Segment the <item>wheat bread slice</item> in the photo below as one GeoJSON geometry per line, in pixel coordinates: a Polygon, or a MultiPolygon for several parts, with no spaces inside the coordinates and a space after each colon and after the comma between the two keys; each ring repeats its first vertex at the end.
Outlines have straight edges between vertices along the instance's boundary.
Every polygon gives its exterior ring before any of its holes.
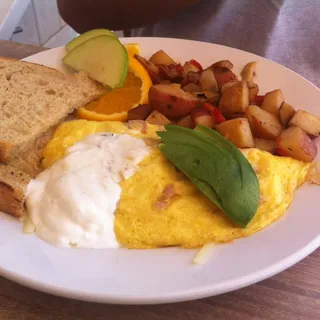
{"type": "Polygon", "coordinates": [[[103,86],[92,80],[85,74],[66,75],[57,70],[28,62],[0,59],[0,162],[8,163],[18,154],[31,149],[37,138],[57,124],[75,109],[81,107],[100,96],[105,90],[103,86]]]}
{"type": "Polygon", "coordinates": [[[0,211],[10,214],[16,217],[20,217],[26,215],[25,204],[25,196],[28,184],[31,180],[30,176],[22,171],[9,165],[0,164],[0,211]]]}
{"type": "Polygon", "coordinates": [[[46,132],[39,136],[31,148],[25,151],[15,154],[9,163],[9,165],[18,169],[28,174],[31,178],[35,178],[38,174],[42,172],[43,169],[41,164],[43,157],[42,153],[44,148],[51,139],[54,133],[55,128],[51,128],[46,132]]]}

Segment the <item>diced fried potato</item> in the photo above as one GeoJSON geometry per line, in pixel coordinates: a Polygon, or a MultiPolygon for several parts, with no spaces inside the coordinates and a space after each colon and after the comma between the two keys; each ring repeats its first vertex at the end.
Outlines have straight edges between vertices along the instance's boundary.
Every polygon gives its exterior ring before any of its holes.
{"type": "Polygon", "coordinates": [[[152,108],[148,105],[140,105],[128,111],[128,121],[133,120],[144,120],[151,114],[152,110],[152,108]]]}
{"type": "Polygon", "coordinates": [[[160,50],[153,54],[149,60],[150,61],[155,64],[159,64],[168,65],[175,64],[175,62],[165,51],[161,50],[160,50]]]}
{"type": "Polygon", "coordinates": [[[293,126],[286,129],[280,134],[276,141],[276,151],[279,155],[291,157],[298,160],[306,162],[311,162],[315,158],[317,151],[317,147],[313,141],[301,128],[293,126]]]}
{"type": "Polygon", "coordinates": [[[162,125],[169,124],[172,122],[161,113],[155,110],[147,117],[146,121],[151,124],[158,125],[162,125]]]}
{"type": "Polygon", "coordinates": [[[241,148],[249,148],[254,147],[254,142],[252,134],[248,120],[245,118],[239,118],[231,120],[225,121],[215,127],[215,128],[220,134],[233,143],[236,147],[241,148]]]}
{"type": "Polygon", "coordinates": [[[199,92],[201,91],[201,87],[199,85],[192,83],[187,84],[186,86],[182,87],[182,90],[188,92],[199,92]]]}
{"type": "Polygon", "coordinates": [[[284,127],[287,127],[288,124],[290,120],[291,120],[295,113],[295,109],[290,105],[284,101],[281,105],[280,108],[279,113],[279,117],[281,122],[284,127]]]}
{"type": "Polygon", "coordinates": [[[153,83],[156,84],[160,83],[161,79],[159,69],[155,64],[148,60],[137,54],[134,55],[134,56],[142,65],[145,68],[149,75],[153,83]]]}
{"type": "Polygon", "coordinates": [[[249,91],[249,103],[254,103],[255,99],[259,92],[259,88],[258,84],[257,84],[252,81],[248,81],[247,83],[249,91]]]}
{"type": "Polygon", "coordinates": [[[254,144],[255,148],[260,149],[258,150],[266,151],[272,154],[276,153],[275,152],[275,140],[269,140],[257,138],[254,138],[254,144]]]}
{"type": "Polygon", "coordinates": [[[165,80],[169,80],[170,82],[174,82],[178,83],[182,81],[182,77],[178,71],[176,67],[176,65],[172,64],[170,65],[158,65],[160,77],[165,80]]]}
{"type": "Polygon", "coordinates": [[[246,110],[245,115],[249,122],[252,132],[254,136],[259,138],[271,140],[275,140],[280,134],[283,129],[278,117],[266,111],[259,108],[258,106],[250,105],[246,110]]]}
{"type": "Polygon", "coordinates": [[[183,117],[178,120],[177,121],[177,125],[181,125],[180,126],[192,129],[195,127],[194,121],[193,120],[191,114],[190,114],[188,115],[187,115],[183,117]]]}
{"type": "Polygon", "coordinates": [[[220,93],[216,92],[209,91],[206,91],[202,92],[193,92],[191,93],[201,101],[204,102],[208,102],[213,104],[216,105],[219,103],[221,97],[220,93]]]}
{"type": "Polygon", "coordinates": [[[224,67],[220,68],[212,68],[212,70],[218,84],[219,89],[227,82],[238,80],[237,76],[229,69],[227,68],[224,67]]]}
{"type": "Polygon", "coordinates": [[[191,112],[191,116],[193,121],[195,125],[202,125],[212,128],[214,127],[215,123],[213,116],[205,109],[201,107],[196,107],[198,108],[194,108],[191,112]]]}
{"type": "Polygon", "coordinates": [[[185,64],[183,66],[183,70],[182,75],[184,79],[188,77],[189,72],[193,72],[198,73],[200,71],[195,65],[190,62],[185,62],[185,64]]]}
{"type": "Polygon", "coordinates": [[[223,60],[219,61],[215,63],[210,67],[212,68],[226,68],[231,69],[233,68],[233,64],[228,60],[223,60]]]}
{"type": "Polygon", "coordinates": [[[241,74],[242,80],[247,81],[252,81],[253,77],[254,77],[256,68],[257,62],[251,62],[247,64],[246,64],[241,72],[241,74]]]}
{"type": "Polygon", "coordinates": [[[240,82],[239,80],[234,80],[227,82],[223,84],[220,90],[222,94],[226,89],[227,89],[234,86],[240,82]]]}
{"type": "Polygon", "coordinates": [[[297,110],[297,111],[289,123],[291,125],[293,125],[299,127],[311,137],[314,138],[319,136],[320,132],[320,119],[317,117],[303,110],[297,110]]]}
{"type": "Polygon", "coordinates": [[[178,119],[190,113],[192,109],[201,104],[200,100],[195,97],[190,93],[183,91],[177,84],[165,85],[153,85],[149,91],[149,103],[152,108],[153,109],[158,111],[164,115],[169,119],[178,119]]]}
{"type": "Polygon", "coordinates": [[[227,116],[237,113],[244,113],[249,104],[249,96],[248,87],[246,82],[240,82],[234,86],[227,88],[223,93],[220,101],[219,106],[221,113],[227,116]]]}
{"type": "Polygon", "coordinates": [[[209,91],[218,92],[219,90],[217,82],[215,77],[212,71],[213,70],[209,68],[205,70],[200,74],[199,82],[203,91],[209,91]]]}
{"type": "Polygon", "coordinates": [[[278,89],[270,92],[266,93],[262,104],[261,107],[262,109],[279,117],[279,110],[281,106],[281,105],[284,101],[284,98],[281,90],[279,89],[278,89]]]}

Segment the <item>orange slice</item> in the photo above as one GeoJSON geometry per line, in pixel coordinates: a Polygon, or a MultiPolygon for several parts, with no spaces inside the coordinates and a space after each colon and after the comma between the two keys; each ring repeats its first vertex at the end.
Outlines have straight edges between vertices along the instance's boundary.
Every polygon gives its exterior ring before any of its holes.
{"type": "Polygon", "coordinates": [[[136,44],[125,45],[128,52],[129,66],[127,77],[123,87],[104,93],[100,98],[77,110],[76,115],[79,118],[98,121],[120,121],[125,122],[127,119],[127,111],[133,108],[139,104],[144,104],[148,103],[148,93],[151,86],[152,82],[147,72],[141,64],[134,58],[134,54],[139,52],[139,46],[136,44]]]}

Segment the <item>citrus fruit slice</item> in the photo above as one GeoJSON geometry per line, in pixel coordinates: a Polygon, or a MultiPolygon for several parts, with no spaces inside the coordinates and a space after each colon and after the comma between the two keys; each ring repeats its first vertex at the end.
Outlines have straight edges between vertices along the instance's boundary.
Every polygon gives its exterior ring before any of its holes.
{"type": "Polygon", "coordinates": [[[127,119],[127,111],[133,108],[139,104],[148,104],[148,93],[151,86],[152,82],[147,72],[144,68],[134,57],[134,53],[139,53],[139,47],[135,45],[125,45],[125,47],[129,46],[128,51],[129,63],[127,76],[122,88],[117,88],[111,91],[106,92],[98,99],[81,108],[76,111],[76,116],[83,119],[99,121],[120,121],[125,122],[127,119]]]}

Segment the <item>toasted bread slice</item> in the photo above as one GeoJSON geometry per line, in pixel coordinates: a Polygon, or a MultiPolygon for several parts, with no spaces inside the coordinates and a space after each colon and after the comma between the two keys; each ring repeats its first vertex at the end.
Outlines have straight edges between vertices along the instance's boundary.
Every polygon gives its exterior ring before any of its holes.
{"type": "Polygon", "coordinates": [[[9,163],[9,165],[18,169],[26,173],[34,179],[43,169],[41,164],[42,158],[43,160],[42,152],[44,148],[51,139],[54,132],[54,127],[45,132],[39,137],[31,148],[25,151],[16,154],[9,163]]]}
{"type": "Polygon", "coordinates": [[[29,175],[20,170],[8,165],[0,164],[0,211],[10,214],[17,217],[20,217],[26,214],[25,207],[25,196],[28,184],[32,178],[29,175]]]}
{"type": "Polygon", "coordinates": [[[78,73],[72,76],[66,75],[57,70],[36,64],[20,61],[16,61],[8,59],[0,59],[0,162],[8,163],[20,154],[29,150],[34,146],[36,140],[44,133],[57,124],[75,109],[81,107],[101,95],[105,90],[103,86],[92,80],[84,74],[78,73]]]}

